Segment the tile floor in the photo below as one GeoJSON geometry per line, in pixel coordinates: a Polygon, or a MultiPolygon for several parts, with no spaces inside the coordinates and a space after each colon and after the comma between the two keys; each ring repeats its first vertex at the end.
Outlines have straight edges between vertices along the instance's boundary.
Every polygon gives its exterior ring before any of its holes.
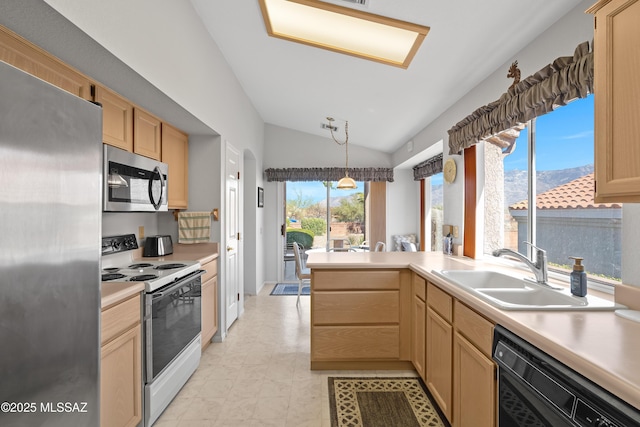
{"type": "Polygon", "coordinates": [[[416,376],[414,371],[313,371],[309,370],[310,350],[310,335],[309,296],[302,296],[300,307],[296,308],[296,296],[270,296],[273,284],[264,287],[258,296],[246,296],[244,314],[233,324],[224,342],[210,344],[203,354],[199,368],[154,425],[154,427],[242,427],[265,426],[288,427],[330,427],[327,377],[332,376],[416,376]]]}

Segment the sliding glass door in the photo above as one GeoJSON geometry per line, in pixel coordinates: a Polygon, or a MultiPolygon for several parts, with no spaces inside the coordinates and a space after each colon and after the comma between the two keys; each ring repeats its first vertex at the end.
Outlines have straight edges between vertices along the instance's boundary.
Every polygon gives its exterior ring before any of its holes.
{"type": "MultiPolygon", "coordinates": [[[[293,240],[304,247],[305,252],[312,251],[357,251],[368,250],[366,223],[367,217],[366,201],[369,187],[368,183],[362,182],[357,182],[357,188],[352,190],[336,189],[336,182],[311,181],[307,182],[294,182],[288,181],[285,185],[285,199],[286,241],[289,245],[288,251],[293,240]]],[[[290,279],[294,270],[293,265],[287,265],[292,258],[287,256],[287,250],[285,250],[284,266],[285,277],[290,279]]]]}
{"type": "Polygon", "coordinates": [[[332,182],[310,181],[312,182],[286,182],[285,190],[286,198],[286,208],[285,215],[287,232],[300,230],[312,238],[311,243],[303,242],[306,250],[312,249],[327,250],[342,246],[361,246],[366,241],[365,212],[365,202],[368,185],[363,182],[358,182],[355,190],[342,190],[336,189],[336,183],[332,182]]]}

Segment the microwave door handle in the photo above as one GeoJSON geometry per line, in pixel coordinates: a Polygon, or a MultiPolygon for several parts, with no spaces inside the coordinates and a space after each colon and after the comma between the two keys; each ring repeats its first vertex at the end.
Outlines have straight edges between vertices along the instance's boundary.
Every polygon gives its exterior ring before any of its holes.
{"type": "Polygon", "coordinates": [[[153,183],[153,178],[149,182],[149,197],[152,204],[155,210],[159,210],[160,206],[161,206],[164,193],[165,185],[165,181],[162,173],[158,166],[153,169],[158,175],[160,179],[160,185],[161,183],[160,192],[160,196],[158,201],[156,202],[153,197],[153,191],[152,193],[153,183]]]}

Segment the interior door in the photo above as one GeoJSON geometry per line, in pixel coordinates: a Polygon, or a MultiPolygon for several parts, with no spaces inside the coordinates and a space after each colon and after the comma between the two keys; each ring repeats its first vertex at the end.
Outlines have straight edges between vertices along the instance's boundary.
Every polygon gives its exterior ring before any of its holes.
{"type": "Polygon", "coordinates": [[[226,325],[228,329],[238,316],[239,288],[239,197],[238,191],[239,187],[240,167],[239,162],[240,158],[239,153],[233,146],[227,143],[226,150],[226,242],[226,297],[226,325]]]}

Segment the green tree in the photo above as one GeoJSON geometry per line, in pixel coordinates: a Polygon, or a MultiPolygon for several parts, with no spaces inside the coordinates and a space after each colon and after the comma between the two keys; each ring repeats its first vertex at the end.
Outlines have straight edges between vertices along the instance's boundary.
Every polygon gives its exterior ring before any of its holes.
{"type": "Polygon", "coordinates": [[[326,202],[322,203],[318,202],[306,209],[305,214],[306,218],[319,218],[326,219],[327,211],[326,202]]]}
{"type": "Polygon", "coordinates": [[[296,194],[294,198],[287,197],[286,208],[287,218],[294,218],[298,220],[302,219],[305,215],[305,211],[314,204],[313,199],[309,197],[304,197],[300,191],[296,191],[296,194]]]}
{"type": "Polygon", "coordinates": [[[326,230],[327,226],[325,218],[318,218],[308,217],[302,219],[301,222],[302,229],[309,230],[313,232],[315,236],[321,236],[326,234],[326,230]]]}
{"type": "Polygon", "coordinates": [[[359,192],[340,200],[340,205],[332,209],[332,214],[335,219],[340,222],[356,222],[360,223],[364,222],[364,193],[359,192]]]}
{"type": "Polygon", "coordinates": [[[298,229],[286,229],[286,239],[288,244],[296,242],[302,246],[307,249],[312,247],[313,243],[314,236],[312,232],[308,230],[298,229]]]}

